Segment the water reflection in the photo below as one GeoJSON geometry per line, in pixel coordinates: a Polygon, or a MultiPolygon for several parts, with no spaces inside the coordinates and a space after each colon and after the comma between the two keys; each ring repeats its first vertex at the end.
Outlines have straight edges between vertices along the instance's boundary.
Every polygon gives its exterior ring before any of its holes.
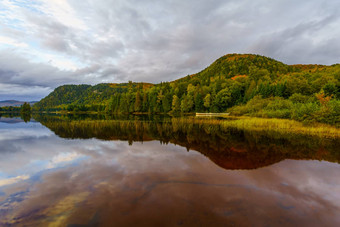
{"type": "Polygon", "coordinates": [[[339,163],[340,157],[339,147],[340,145],[340,140],[329,140],[317,138],[292,135],[262,134],[258,132],[254,133],[221,128],[219,125],[211,125],[200,122],[191,119],[187,120],[180,118],[167,118],[147,120],[141,116],[134,116],[139,119],[134,119],[97,120],[87,119],[75,120],[71,118],[65,118],[44,116],[39,118],[40,122],[62,138],[80,139],[97,138],[103,140],[127,140],[131,146],[132,142],[141,141],[146,141],[157,140],[164,144],[173,143],[191,149],[198,151],[206,156],[216,164],[226,169],[252,169],[267,166],[286,159],[304,159],[325,160],[339,163]]]}
{"type": "Polygon", "coordinates": [[[110,121],[98,121],[50,118],[40,120],[47,128],[38,123],[24,123],[0,125],[0,226],[172,226],[250,226],[289,226],[293,225],[324,226],[335,226],[340,224],[338,214],[340,210],[340,193],[339,164],[322,161],[285,160],[273,165],[268,165],[287,158],[302,159],[321,159],[338,162],[335,146],[331,141],[302,142],[294,144],[294,140],[287,138],[276,139],[239,132],[224,132],[213,129],[207,132],[205,127],[192,125],[186,126],[174,125],[168,118],[153,122],[145,118],[133,123],[130,119],[110,121]],[[294,153],[304,150],[294,156],[288,149],[293,149],[294,153]],[[251,170],[227,170],[230,169],[251,169],[259,168],[251,170]],[[254,152],[261,152],[258,156],[249,153],[254,152]],[[219,158],[223,159],[222,164],[218,163],[219,158]],[[214,161],[225,169],[213,163],[209,159],[214,161]],[[319,146],[323,147],[322,153],[319,146]]]}

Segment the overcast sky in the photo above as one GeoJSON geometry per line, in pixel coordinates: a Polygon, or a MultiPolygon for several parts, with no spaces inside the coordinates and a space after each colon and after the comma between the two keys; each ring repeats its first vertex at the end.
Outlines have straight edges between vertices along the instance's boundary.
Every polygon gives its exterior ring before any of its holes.
{"type": "Polygon", "coordinates": [[[153,82],[170,81],[202,70],[218,58],[229,53],[253,53],[268,56],[288,64],[305,63],[333,64],[340,62],[340,0],[334,0],[161,0],[31,0],[0,0],[0,99],[39,100],[58,86],[64,84],[95,84],[105,82],[125,82],[130,80],[138,82],[153,82]]]}

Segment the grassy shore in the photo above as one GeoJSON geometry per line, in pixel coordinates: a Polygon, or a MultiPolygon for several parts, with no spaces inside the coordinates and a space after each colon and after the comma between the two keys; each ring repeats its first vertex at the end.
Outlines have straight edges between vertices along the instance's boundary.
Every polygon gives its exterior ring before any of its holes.
{"type": "MultiPolygon", "coordinates": [[[[223,118],[186,116],[187,117],[176,117],[165,119],[163,123],[163,127],[166,127],[170,130],[177,131],[178,129],[183,130],[187,130],[191,128],[195,125],[203,128],[208,131],[211,130],[219,130],[226,131],[233,129],[250,132],[261,132],[261,134],[266,134],[270,136],[276,135],[286,137],[291,137],[295,135],[304,136],[312,136],[325,139],[340,139],[340,128],[333,126],[319,123],[307,124],[292,120],[271,118],[242,117],[228,116],[224,116],[223,118]]],[[[92,119],[77,121],[72,120],[68,122],[66,117],[66,122],[56,122],[57,125],[63,125],[69,129],[74,127],[77,128],[95,127],[99,130],[106,127],[109,128],[118,125],[125,128],[128,125],[133,128],[136,124],[138,126],[142,123],[146,128],[153,120],[142,121],[130,120],[92,120],[92,119]]]]}
{"type": "Polygon", "coordinates": [[[291,134],[302,135],[315,136],[325,138],[340,139],[340,129],[330,125],[315,123],[308,125],[292,120],[269,118],[241,117],[236,117],[230,116],[223,119],[205,118],[178,118],[177,121],[181,121],[183,123],[196,123],[201,124],[220,125],[222,129],[234,128],[235,129],[247,131],[272,133],[271,132],[283,134],[291,134]]]}
{"type": "Polygon", "coordinates": [[[225,121],[221,124],[225,127],[231,127],[243,130],[260,131],[267,131],[272,132],[300,134],[315,136],[327,138],[340,138],[340,129],[335,127],[323,124],[304,125],[303,123],[292,120],[280,119],[275,119],[253,118],[243,118],[245,119],[240,119],[229,121],[225,121]]]}

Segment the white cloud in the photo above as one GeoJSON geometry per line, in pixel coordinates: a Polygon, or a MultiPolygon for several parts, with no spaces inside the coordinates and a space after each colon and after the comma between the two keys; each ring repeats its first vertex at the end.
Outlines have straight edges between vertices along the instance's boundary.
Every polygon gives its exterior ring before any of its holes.
{"type": "Polygon", "coordinates": [[[26,180],[30,177],[27,175],[23,175],[19,176],[5,179],[0,179],[0,187],[13,184],[16,183],[20,181],[26,180]]]}
{"type": "Polygon", "coordinates": [[[3,36],[0,36],[0,43],[2,44],[18,47],[27,47],[29,46],[25,43],[19,42],[11,38],[3,36]]]}
{"type": "Polygon", "coordinates": [[[67,0],[39,0],[37,1],[42,3],[42,6],[40,6],[40,11],[41,11],[45,14],[49,15],[57,20],[66,26],[69,26],[76,29],[86,30],[87,28],[86,24],[79,18],[77,17],[75,9],[72,8],[69,4],[67,0]]]}
{"type": "Polygon", "coordinates": [[[55,168],[56,167],[60,164],[73,161],[83,156],[78,153],[73,152],[71,153],[60,153],[56,156],[54,156],[47,166],[47,169],[55,168]]]}

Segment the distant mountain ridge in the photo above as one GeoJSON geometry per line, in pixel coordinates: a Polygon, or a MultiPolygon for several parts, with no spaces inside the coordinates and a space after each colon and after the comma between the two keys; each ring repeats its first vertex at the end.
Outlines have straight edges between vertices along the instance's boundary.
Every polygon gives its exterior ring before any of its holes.
{"type": "MultiPolygon", "coordinates": [[[[11,100],[2,100],[4,101],[0,101],[0,107],[9,106],[17,106],[15,107],[23,105],[25,102],[26,101],[11,100]]],[[[27,101],[30,105],[33,105],[39,101],[27,101]]]]}

